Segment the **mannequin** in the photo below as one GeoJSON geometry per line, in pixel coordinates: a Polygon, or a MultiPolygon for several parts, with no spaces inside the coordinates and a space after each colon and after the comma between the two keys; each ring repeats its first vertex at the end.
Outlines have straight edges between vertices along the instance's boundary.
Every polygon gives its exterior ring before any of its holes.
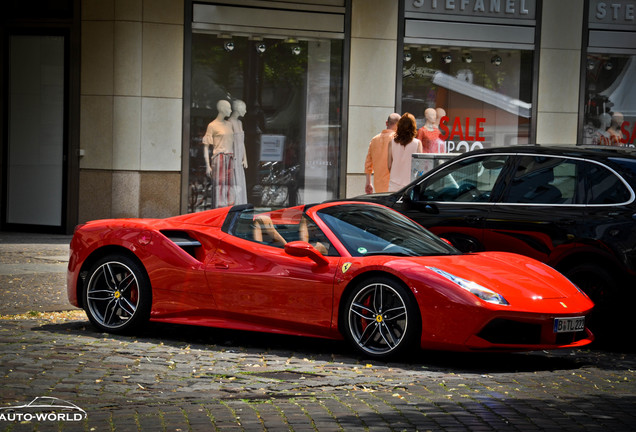
{"type": "Polygon", "coordinates": [[[247,199],[245,173],[244,171],[248,166],[245,150],[244,140],[245,136],[242,123],[240,119],[246,114],[246,106],[244,102],[240,100],[235,100],[232,105],[232,112],[229,118],[233,130],[234,152],[234,168],[236,191],[235,198],[236,196],[235,204],[247,204],[247,199]]]}
{"type": "Polygon", "coordinates": [[[443,142],[440,137],[440,133],[437,120],[437,111],[433,108],[427,108],[424,113],[425,117],[425,123],[423,127],[418,130],[417,138],[422,142],[423,152],[426,153],[445,153],[445,147],[443,142]]]}
{"type": "Polygon", "coordinates": [[[593,135],[592,140],[592,144],[597,145],[609,145],[610,139],[608,129],[611,125],[612,118],[609,113],[605,112],[599,115],[598,120],[600,125],[597,131],[593,135]]]}
{"type": "Polygon", "coordinates": [[[601,138],[601,145],[618,146],[622,146],[624,138],[621,128],[624,118],[623,114],[619,112],[614,112],[611,117],[610,125],[606,132],[606,135],[601,138]]]}
{"type": "Polygon", "coordinates": [[[446,112],[443,108],[439,107],[437,107],[436,109],[435,107],[436,114],[436,118],[435,123],[438,128],[442,118],[445,116],[446,116],[446,112]]]}
{"type": "Polygon", "coordinates": [[[208,126],[205,135],[202,140],[204,147],[204,156],[206,164],[206,174],[212,181],[213,185],[212,208],[234,205],[235,199],[234,152],[233,132],[231,123],[225,119],[231,115],[231,104],[226,100],[221,100],[217,102],[217,116],[208,126]],[[212,153],[210,156],[210,145],[212,148],[212,153]]]}

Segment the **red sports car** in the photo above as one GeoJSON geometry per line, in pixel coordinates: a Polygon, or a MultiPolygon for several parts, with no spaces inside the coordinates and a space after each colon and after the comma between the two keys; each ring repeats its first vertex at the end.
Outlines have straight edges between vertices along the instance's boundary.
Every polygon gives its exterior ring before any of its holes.
{"type": "Polygon", "coordinates": [[[114,219],[89,222],[77,228],[72,241],[68,273],[68,294],[71,304],[84,308],[91,323],[101,330],[115,333],[128,331],[148,321],[155,321],[348,340],[363,355],[378,358],[393,356],[417,345],[427,349],[462,350],[534,350],[584,346],[594,339],[585,325],[585,317],[594,306],[587,296],[560,273],[534,259],[503,252],[463,253],[398,212],[377,204],[356,202],[334,202],[275,210],[257,210],[248,204],[163,219],[114,219]]]}

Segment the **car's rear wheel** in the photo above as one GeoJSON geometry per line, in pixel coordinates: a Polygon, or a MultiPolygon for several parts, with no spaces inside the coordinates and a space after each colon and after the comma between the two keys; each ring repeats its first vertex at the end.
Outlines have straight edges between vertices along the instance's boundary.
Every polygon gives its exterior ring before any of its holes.
{"type": "Polygon", "coordinates": [[[84,307],[88,317],[92,324],[101,330],[114,333],[121,333],[129,331],[146,322],[149,317],[152,300],[151,288],[148,276],[141,266],[134,260],[124,255],[113,255],[102,258],[94,264],[87,276],[87,283],[84,292],[84,307]]]}
{"type": "Polygon", "coordinates": [[[345,301],[345,306],[343,310],[343,318],[345,336],[357,350],[367,356],[382,359],[392,357],[402,353],[407,349],[412,348],[420,332],[420,322],[418,310],[407,290],[403,285],[389,278],[383,277],[374,277],[361,282],[350,292],[345,301]]]}

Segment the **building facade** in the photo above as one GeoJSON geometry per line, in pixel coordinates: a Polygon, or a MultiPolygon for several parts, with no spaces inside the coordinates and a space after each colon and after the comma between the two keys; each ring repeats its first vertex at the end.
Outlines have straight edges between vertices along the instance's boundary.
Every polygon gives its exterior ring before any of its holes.
{"type": "Polygon", "coordinates": [[[71,232],[74,225],[91,219],[121,217],[164,217],[239,203],[271,206],[301,204],[364,194],[364,163],[370,139],[382,129],[390,112],[411,112],[422,126],[425,108],[441,108],[440,127],[444,140],[439,152],[464,152],[475,148],[524,144],[563,145],[635,145],[636,113],[631,104],[636,51],[635,0],[200,0],[26,0],[3,3],[2,140],[2,229],[71,232]]]}

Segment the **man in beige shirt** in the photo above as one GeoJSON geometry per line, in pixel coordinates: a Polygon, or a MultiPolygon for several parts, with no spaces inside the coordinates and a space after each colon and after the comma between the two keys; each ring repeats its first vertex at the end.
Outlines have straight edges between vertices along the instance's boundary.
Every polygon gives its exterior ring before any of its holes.
{"type": "Polygon", "coordinates": [[[392,140],[400,117],[399,113],[391,113],[386,122],[386,128],[379,134],[372,138],[370,142],[365,162],[365,172],[366,176],[365,193],[382,192],[387,192],[389,187],[389,181],[390,173],[388,169],[387,157],[388,153],[388,146],[392,140]],[[373,173],[373,183],[370,179],[373,173]]]}

